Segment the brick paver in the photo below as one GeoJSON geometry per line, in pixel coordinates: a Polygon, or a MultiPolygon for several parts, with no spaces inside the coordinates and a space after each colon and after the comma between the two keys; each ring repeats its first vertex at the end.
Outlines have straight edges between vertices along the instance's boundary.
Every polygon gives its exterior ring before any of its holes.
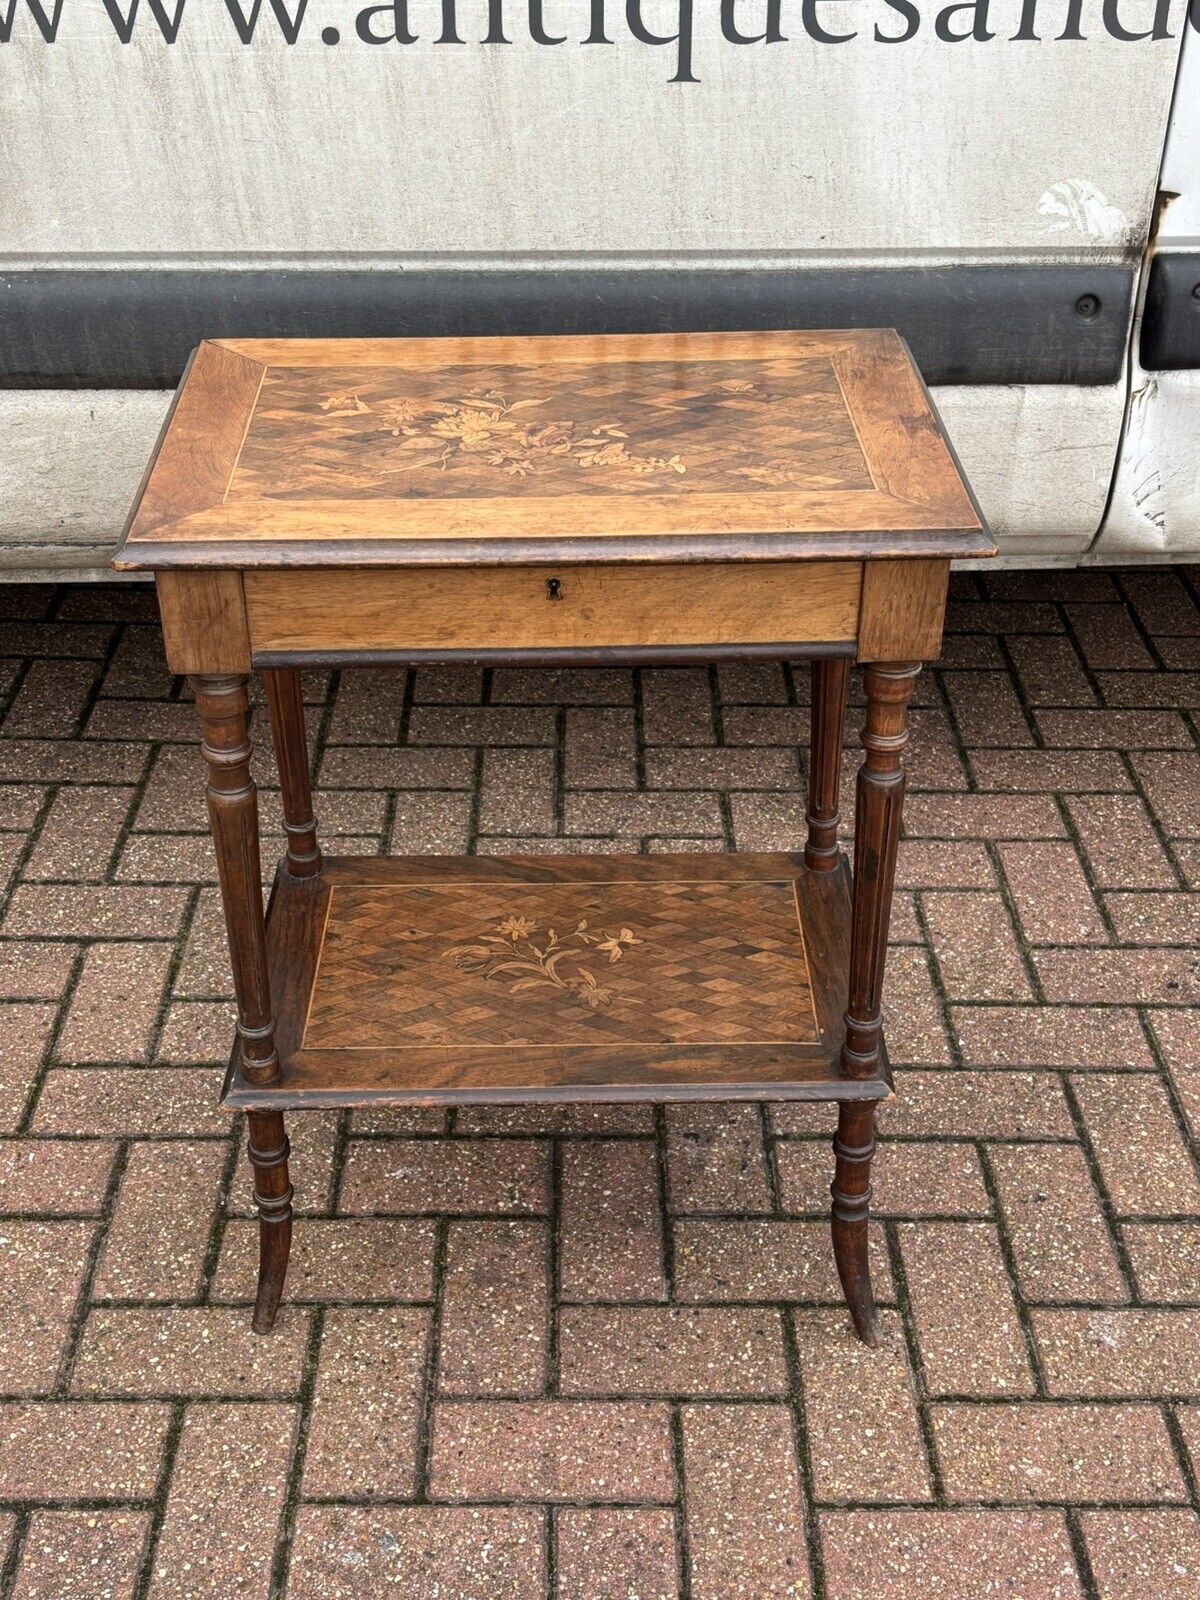
{"type": "MultiPolygon", "coordinates": [[[[882,1113],[872,1245],[883,1340],[873,1355],[851,1341],[827,1239],[828,1107],[483,1107],[291,1119],[298,1218],[286,1304],[273,1339],[249,1333],[255,1246],[241,1128],[215,1108],[229,1037],[229,983],[187,688],[165,670],[150,592],[138,586],[0,591],[0,1600],[351,1599],[389,1594],[480,1600],[957,1600],[1200,1600],[1200,959],[1200,587],[1195,569],[956,576],[943,662],[921,678],[889,978],[889,1039],[900,1099],[882,1113]]],[[[333,850],[774,849],[800,839],[808,683],[801,668],[754,665],[706,670],[314,672],[304,676],[322,833],[333,850]]],[[[279,848],[279,805],[269,753],[260,749],[266,859],[279,848]]],[[[854,684],[848,743],[862,719],[854,684]]]]}

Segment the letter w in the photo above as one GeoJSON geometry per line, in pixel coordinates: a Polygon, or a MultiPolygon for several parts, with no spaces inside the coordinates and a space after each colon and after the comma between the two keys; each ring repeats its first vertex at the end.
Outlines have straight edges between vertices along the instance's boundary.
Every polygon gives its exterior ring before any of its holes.
{"type": "MultiPolygon", "coordinates": [[[[262,0],[252,0],[248,18],[244,5],[244,0],[225,0],[225,5],[243,44],[252,44],[262,8],[262,0]]],[[[289,45],[297,43],[307,8],[308,0],[295,0],[295,17],[288,11],[285,0],[269,0],[272,11],[285,40],[289,45]]]]}
{"type": "MultiPolygon", "coordinates": [[[[140,0],[126,0],[127,13],[120,12],[119,0],[101,0],[122,45],[130,43],[139,12],[140,0]]],[[[165,12],[164,0],[146,0],[166,44],[174,44],[177,39],[186,0],[177,0],[174,15],[168,18],[165,12]]]]}
{"type": "MultiPolygon", "coordinates": [[[[46,43],[56,41],[61,18],[63,0],[53,0],[53,17],[48,16],[39,0],[26,0],[27,6],[46,43]]],[[[0,12],[0,43],[10,43],[14,18],[18,0],[7,0],[7,4],[0,12]]]]}

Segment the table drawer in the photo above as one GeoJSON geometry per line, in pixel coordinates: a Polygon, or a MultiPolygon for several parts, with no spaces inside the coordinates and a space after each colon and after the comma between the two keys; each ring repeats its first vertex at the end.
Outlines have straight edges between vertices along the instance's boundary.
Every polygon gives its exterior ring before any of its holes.
{"type": "Polygon", "coordinates": [[[859,562],[757,562],[732,565],[611,565],[385,570],[317,569],[245,572],[244,587],[251,648],[256,657],[293,653],[528,650],[580,651],[613,648],[843,643],[855,639],[863,570],[859,562]]]}

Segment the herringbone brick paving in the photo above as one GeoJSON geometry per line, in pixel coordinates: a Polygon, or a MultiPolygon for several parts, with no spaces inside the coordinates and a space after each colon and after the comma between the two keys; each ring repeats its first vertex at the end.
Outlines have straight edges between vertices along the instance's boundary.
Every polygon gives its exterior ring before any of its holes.
{"type": "MultiPolygon", "coordinates": [[[[0,1592],[4,1597],[497,1600],[985,1600],[1198,1600],[1200,1582],[1200,1176],[1191,1139],[1200,1120],[1200,616],[1195,569],[957,576],[943,662],[921,680],[888,986],[899,1101],[884,1114],[874,1254],[886,1339],[875,1354],[851,1342],[826,1239],[829,1108],[731,1106],[386,1113],[292,1119],[299,1209],[287,1308],[272,1339],[250,1335],[253,1235],[240,1130],[214,1109],[229,1032],[228,983],[191,706],[163,665],[150,592],[141,588],[0,590],[0,862],[7,875],[0,941],[0,1592]]],[[[799,839],[806,674],[759,666],[697,670],[312,675],[306,682],[323,838],[342,851],[787,848],[799,839]]],[[[269,754],[259,750],[270,853],[279,847],[269,754]]]]}

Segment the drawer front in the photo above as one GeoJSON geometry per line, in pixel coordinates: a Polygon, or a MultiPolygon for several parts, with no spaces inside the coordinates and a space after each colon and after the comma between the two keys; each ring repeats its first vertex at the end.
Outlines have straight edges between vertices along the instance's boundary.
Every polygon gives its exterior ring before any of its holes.
{"type": "Polygon", "coordinates": [[[591,565],[584,567],[432,568],[401,571],[325,569],[246,572],[243,579],[250,640],[253,654],[435,651],[540,650],[842,643],[855,639],[862,582],[861,562],[756,562],[725,565],[591,565]]]}

